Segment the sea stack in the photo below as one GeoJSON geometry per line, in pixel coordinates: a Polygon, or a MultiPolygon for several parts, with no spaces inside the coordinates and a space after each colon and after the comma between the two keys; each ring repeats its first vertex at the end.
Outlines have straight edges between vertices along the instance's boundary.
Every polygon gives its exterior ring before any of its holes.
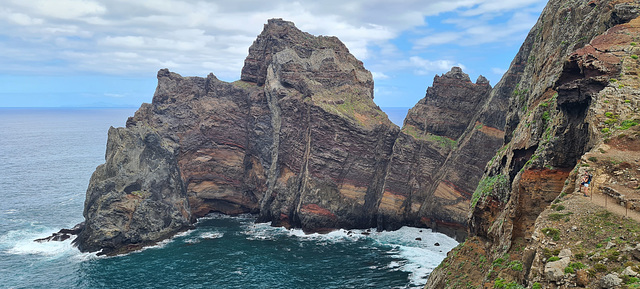
{"type": "Polygon", "coordinates": [[[473,188],[481,176],[484,164],[497,149],[496,139],[500,139],[504,119],[494,121],[479,112],[493,100],[495,109],[505,108],[503,100],[489,97],[490,85],[482,76],[475,84],[458,68],[436,78],[426,97],[413,109],[402,131],[394,125],[373,101],[373,77],[336,37],[314,36],[297,29],[293,23],[278,19],[270,19],[249,50],[240,80],[230,83],[220,81],[212,73],[206,77],[183,77],[166,69],[158,71],[158,84],[152,103],[142,105],[125,127],[110,129],[105,164],[100,166],[91,178],[84,209],[85,225],[76,242],[82,251],[100,251],[110,255],[122,253],[162,240],[190,227],[197,218],[216,212],[232,215],[250,213],[258,215],[258,220],[278,226],[301,228],[307,232],[324,232],[340,228],[361,228],[396,229],[404,225],[432,227],[462,239],[465,234],[465,217],[473,188]],[[464,178],[455,173],[460,167],[465,167],[464,178]]]}

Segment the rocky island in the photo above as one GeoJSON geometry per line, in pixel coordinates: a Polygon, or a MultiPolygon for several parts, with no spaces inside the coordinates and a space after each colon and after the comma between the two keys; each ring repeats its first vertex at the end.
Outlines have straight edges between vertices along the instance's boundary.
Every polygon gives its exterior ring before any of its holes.
{"type": "Polygon", "coordinates": [[[490,94],[491,86],[482,75],[474,84],[459,67],[435,78],[425,97],[410,112],[402,129],[394,125],[373,101],[373,77],[336,37],[314,36],[297,29],[293,23],[278,19],[270,19],[249,50],[240,80],[230,83],[220,81],[212,73],[206,77],[183,77],[166,69],[158,71],[158,84],[152,103],[142,105],[135,115],[127,120],[126,127],[109,129],[105,163],[99,166],[92,176],[87,190],[84,213],[85,221],[75,241],[80,250],[110,255],[125,253],[163,240],[191,227],[198,218],[214,212],[232,215],[250,213],[258,215],[258,221],[278,226],[301,228],[307,232],[325,232],[340,228],[373,228],[392,230],[407,225],[433,228],[462,240],[466,235],[466,218],[471,197],[486,164],[502,144],[505,112],[510,98],[490,94]]]}

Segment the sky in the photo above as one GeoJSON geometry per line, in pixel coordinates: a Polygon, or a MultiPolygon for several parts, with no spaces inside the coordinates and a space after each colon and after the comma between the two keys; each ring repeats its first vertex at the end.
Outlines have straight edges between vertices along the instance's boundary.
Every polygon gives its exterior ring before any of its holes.
{"type": "Polygon", "coordinates": [[[440,75],[459,65],[474,81],[482,74],[494,85],[499,81],[546,4],[546,0],[354,0],[304,1],[270,0],[199,1],[185,0],[29,0],[0,0],[0,70],[0,107],[138,107],[142,103],[151,101],[157,83],[156,74],[159,69],[165,68],[185,76],[205,76],[211,72],[224,81],[237,81],[249,48],[269,18],[281,18],[295,23],[298,28],[311,34],[337,36],[374,76],[374,100],[380,107],[411,107],[423,98],[435,75],[440,75]]]}

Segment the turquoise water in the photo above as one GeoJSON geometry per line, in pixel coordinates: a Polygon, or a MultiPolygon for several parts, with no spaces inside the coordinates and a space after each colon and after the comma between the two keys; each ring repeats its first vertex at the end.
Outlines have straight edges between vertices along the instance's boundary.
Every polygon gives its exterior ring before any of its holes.
{"type": "Polygon", "coordinates": [[[406,227],[394,232],[372,232],[367,236],[362,229],[351,232],[341,230],[323,235],[305,235],[300,231],[272,227],[267,224],[255,224],[252,216],[231,217],[214,215],[200,220],[195,228],[157,246],[119,257],[101,257],[77,251],[69,242],[36,243],[31,240],[46,236],[64,227],[69,228],[81,221],[84,195],[91,173],[103,161],[108,126],[122,126],[135,109],[0,109],[0,236],[0,287],[5,288],[407,288],[422,287],[428,274],[457,243],[452,239],[429,230],[406,227]]]}

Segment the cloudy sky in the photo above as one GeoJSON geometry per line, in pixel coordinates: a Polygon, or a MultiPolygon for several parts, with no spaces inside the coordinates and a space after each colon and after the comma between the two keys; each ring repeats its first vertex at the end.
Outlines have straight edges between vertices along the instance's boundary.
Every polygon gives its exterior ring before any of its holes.
{"type": "Polygon", "coordinates": [[[211,72],[224,81],[237,80],[249,47],[269,18],[281,18],[294,22],[298,28],[315,35],[333,35],[339,37],[373,74],[375,81],[375,102],[382,107],[410,107],[423,97],[434,76],[449,71],[452,66],[461,66],[474,82],[478,75],[486,76],[493,85],[498,82],[545,5],[545,0],[391,0],[270,1],[236,0],[232,1],[144,0],[131,1],[127,0],[0,0],[0,78],[0,107],[117,106],[137,107],[143,102],[150,102],[156,85],[156,72],[163,67],[185,76],[205,76],[211,72]]]}

